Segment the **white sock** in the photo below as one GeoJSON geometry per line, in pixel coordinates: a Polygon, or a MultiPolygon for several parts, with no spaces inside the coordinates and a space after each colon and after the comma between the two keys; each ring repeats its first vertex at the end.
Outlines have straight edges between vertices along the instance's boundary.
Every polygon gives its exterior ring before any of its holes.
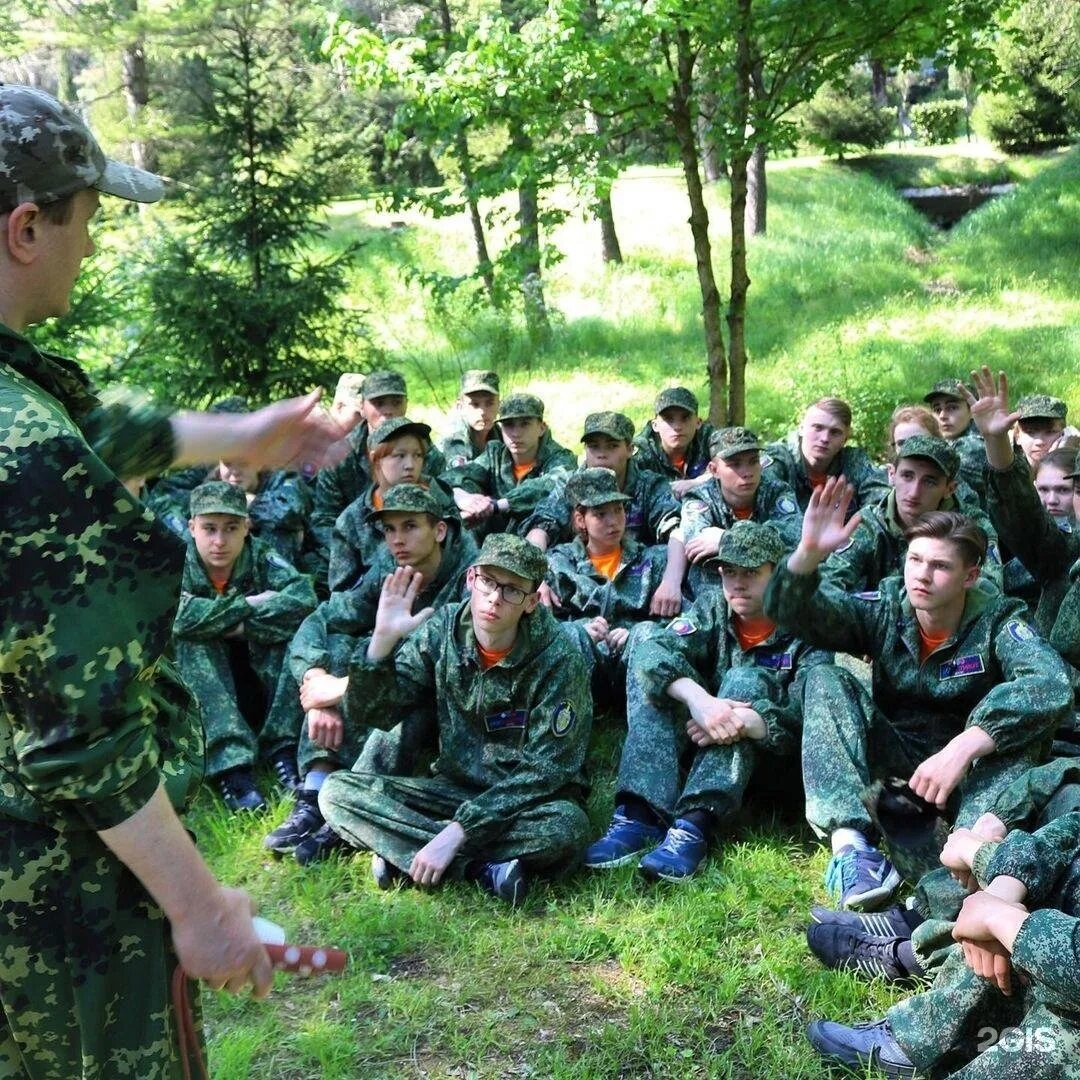
{"type": "Polygon", "coordinates": [[[308,771],[304,781],[304,790],[318,792],[322,786],[329,773],[325,771],[313,771],[308,771]]]}
{"type": "Polygon", "coordinates": [[[848,828],[842,828],[834,831],[831,836],[832,853],[837,855],[844,846],[852,846],[859,851],[866,851],[873,850],[873,846],[860,831],[848,828]]]}

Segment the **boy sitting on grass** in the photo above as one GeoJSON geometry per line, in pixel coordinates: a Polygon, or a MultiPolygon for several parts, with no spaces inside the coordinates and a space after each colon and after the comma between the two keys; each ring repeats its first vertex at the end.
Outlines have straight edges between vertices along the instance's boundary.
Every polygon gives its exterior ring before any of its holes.
{"type": "Polygon", "coordinates": [[[715,428],[700,419],[698,399],[690,390],[684,387],[672,387],[662,391],[656,398],[653,418],[638,434],[634,440],[638,461],[642,468],[656,472],[668,479],[673,493],[680,499],[689,491],[707,482],[706,470],[709,460],[709,442],[715,428]]]}

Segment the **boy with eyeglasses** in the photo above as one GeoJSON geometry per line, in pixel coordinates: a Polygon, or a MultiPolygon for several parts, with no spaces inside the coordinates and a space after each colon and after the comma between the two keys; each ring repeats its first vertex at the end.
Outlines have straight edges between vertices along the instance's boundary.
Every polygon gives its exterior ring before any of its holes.
{"type": "Polygon", "coordinates": [[[471,880],[512,906],[523,902],[530,872],[566,867],[585,844],[590,828],[582,806],[587,787],[582,770],[591,727],[592,703],[584,660],[545,607],[540,606],[537,587],[547,570],[546,556],[524,539],[505,534],[488,536],[466,579],[471,596],[460,604],[411,613],[420,582],[410,567],[397,568],[384,582],[371,640],[351,664],[344,711],[357,722],[377,727],[388,718],[400,719],[402,747],[438,749],[430,776],[409,776],[408,752],[401,754],[393,772],[362,768],[332,773],[322,786],[318,804],[329,826],[352,846],[373,851],[373,873],[380,889],[405,880],[434,887],[447,877],[471,880]]]}

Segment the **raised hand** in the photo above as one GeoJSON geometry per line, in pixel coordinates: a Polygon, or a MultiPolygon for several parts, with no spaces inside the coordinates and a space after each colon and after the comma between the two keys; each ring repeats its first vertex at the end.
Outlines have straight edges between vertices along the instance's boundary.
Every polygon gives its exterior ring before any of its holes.
{"type": "Polygon", "coordinates": [[[824,484],[812,493],[803,518],[801,539],[795,554],[789,560],[789,568],[796,573],[811,571],[830,554],[848,541],[862,520],[858,512],[845,522],[855,489],[841,476],[828,478],[824,484]]]}
{"type": "Polygon", "coordinates": [[[239,419],[244,438],[244,460],[260,467],[294,468],[310,475],[319,468],[343,460],[349,450],[343,429],[327,414],[317,407],[321,392],[317,390],[303,397],[290,399],[273,404],[239,419]]]}
{"type": "Polygon", "coordinates": [[[372,637],[369,643],[367,655],[370,660],[381,659],[388,655],[402,638],[413,632],[434,614],[434,608],[428,607],[414,614],[412,608],[422,585],[423,575],[409,566],[397,568],[385,578],[380,595],[372,637]]]}
{"type": "Polygon", "coordinates": [[[995,378],[990,369],[984,365],[980,370],[971,372],[971,378],[978,396],[973,396],[965,387],[961,387],[970,408],[974,422],[984,436],[991,437],[1008,435],[1019,416],[1019,412],[1010,412],[1007,375],[1001,370],[995,378]]]}

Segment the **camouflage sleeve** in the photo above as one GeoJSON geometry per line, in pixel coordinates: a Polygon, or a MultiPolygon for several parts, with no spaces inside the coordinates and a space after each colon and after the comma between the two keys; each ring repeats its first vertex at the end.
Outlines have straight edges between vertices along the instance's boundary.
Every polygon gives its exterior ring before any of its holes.
{"type": "Polygon", "coordinates": [[[250,509],[251,522],[258,529],[267,528],[299,531],[307,528],[312,508],[312,496],[306,483],[294,477],[281,476],[252,502],[250,509]]]}
{"type": "Polygon", "coordinates": [[[576,469],[576,461],[569,455],[571,465],[549,463],[547,470],[541,475],[527,478],[504,493],[503,497],[507,501],[510,511],[516,515],[521,515],[532,510],[552,492],[558,482],[565,480],[569,473],[576,469]]]}
{"type": "Polygon", "coordinates": [[[521,530],[524,535],[533,529],[541,529],[548,538],[549,546],[553,546],[563,542],[570,527],[571,512],[565,498],[565,478],[559,478],[550,491],[537,505],[521,530]]]}
{"type": "Polygon", "coordinates": [[[1080,856],[1080,812],[1073,812],[1056,819],[1037,831],[1030,833],[1020,830],[1014,830],[998,844],[986,868],[986,878],[988,882],[999,876],[1014,877],[1023,883],[1028,890],[1027,907],[1045,906],[1054,902],[1073,862],[1080,856]]]}
{"type": "Polygon", "coordinates": [[[332,594],[329,600],[319,604],[317,608],[303,620],[290,642],[287,652],[286,661],[292,675],[298,684],[301,683],[306,672],[312,668],[320,668],[329,671],[331,663],[327,635],[326,611],[327,605],[333,602],[334,598],[343,594],[332,594]]]}
{"type": "Polygon", "coordinates": [[[756,664],[745,664],[730,669],[724,674],[715,696],[745,702],[762,718],[766,726],[766,736],[756,744],[775,753],[789,753],[797,744],[801,726],[798,712],[792,707],[782,673],[756,664]]]}
{"type": "Polygon", "coordinates": [[[1060,603],[1055,621],[1050,634],[1050,644],[1063,658],[1076,668],[1080,668],[1080,575],[1073,574],[1066,592],[1060,603]]]}
{"type": "Polygon", "coordinates": [[[579,776],[588,747],[592,720],[592,701],[589,679],[584,662],[577,654],[560,650],[546,671],[537,672],[529,712],[526,742],[517,767],[509,774],[478,795],[460,804],[454,816],[474,844],[483,844],[499,836],[522,810],[549,800],[579,776]]]}
{"type": "Polygon", "coordinates": [[[458,488],[471,493],[492,495],[491,477],[492,461],[491,448],[490,444],[480,456],[458,467],[445,470],[442,475],[443,481],[452,488],[458,488]]]}
{"type": "Polygon", "coordinates": [[[667,474],[673,472],[668,464],[666,458],[661,462],[656,448],[649,436],[648,426],[636,435],[633,441],[634,457],[639,467],[667,478],[667,474]]]}
{"type": "Polygon", "coordinates": [[[1034,980],[1052,990],[1058,998],[1080,1008],[1080,919],[1054,909],[1044,909],[1031,913],[1024,921],[1013,943],[1012,964],[1034,980]]]}
{"type": "Polygon", "coordinates": [[[695,538],[707,527],[721,527],[719,522],[714,519],[712,508],[708,502],[692,495],[688,495],[683,499],[680,512],[680,527],[683,540],[688,541],[695,538]]]}
{"type": "Polygon", "coordinates": [[[456,468],[468,463],[472,457],[472,449],[466,433],[467,429],[462,425],[457,427],[440,438],[437,444],[438,448],[445,460],[445,466],[442,472],[456,468]]]}
{"type": "Polygon", "coordinates": [[[172,463],[176,454],[176,443],[171,420],[173,409],[164,409],[154,404],[144,395],[130,390],[112,389],[101,395],[101,404],[79,421],[80,428],[89,445],[116,475],[124,479],[139,476],[152,476],[162,472],[172,463]]]}
{"type": "Polygon", "coordinates": [[[988,515],[980,509],[970,509],[965,512],[968,517],[984,531],[987,537],[988,545],[987,555],[981,566],[981,577],[995,585],[999,590],[1003,590],[1004,582],[1004,572],[1001,560],[1000,546],[997,533],[988,515]]]}
{"type": "Polygon", "coordinates": [[[650,474],[644,498],[648,534],[653,538],[652,543],[664,543],[670,534],[680,523],[680,506],[671,489],[670,484],[656,474],[650,474]]]}
{"type": "Polygon", "coordinates": [[[425,475],[432,478],[439,478],[446,472],[448,467],[446,458],[439,448],[434,445],[431,445],[425,457],[423,470],[425,475]]]}
{"type": "Polygon", "coordinates": [[[299,571],[273,549],[258,543],[253,555],[261,561],[259,580],[265,583],[264,588],[276,594],[251,610],[245,621],[245,636],[251,640],[265,645],[288,641],[296,631],[303,619],[315,609],[317,600],[311,579],[299,571]]]}
{"type": "Polygon", "coordinates": [[[890,490],[886,473],[884,469],[873,464],[864,450],[857,448],[859,452],[858,457],[859,462],[856,477],[847,476],[847,480],[855,485],[856,493],[856,501],[859,506],[870,505],[878,502],[887,495],[890,490]]]}
{"type": "Polygon", "coordinates": [[[210,640],[218,638],[247,618],[252,612],[243,595],[228,589],[224,595],[211,597],[199,596],[187,591],[182,592],[173,627],[174,636],[193,640],[210,640]]]}
{"type": "Polygon", "coordinates": [[[361,554],[362,533],[373,527],[364,520],[366,509],[363,500],[356,500],[339,515],[332,530],[327,581],[331,592],[349,589],[358,583],[365,571],[361,554]]]}
{"type": "Polygon", "coordinates": [[[1035,825],[1043,811],[1057,792],[1065,786],[1080,784],[1080,758],[1057,758],[1028,770],[1005,788],[995,800],[992,811],[1010,830],[1030,828],[1035,825]]]}
{"type": "Polygon", "coordinates": [[[588,612],[589,601],[592,593],[604,589],[599,584],[584,578],[579,572],[572,553],[576,546],[575,542],[558,544],[547,552],[548,568],[545,580],[560,599],[562,606],[553,612],[558,619],[568,619],[588,614],[590,618],[599,613],[599,605],[595,611],[588,612]]]}
{"type": "Polygon", "coordinates": [[[325,559],[329,557],[333,529],[338,517],[345,508],[348,501],[342,489],[342,471],[347,462],[343,462],[338,465],[320,470],[317,474],[313,506],[309,526],[316,549],[320,551],[325,559]]]}
{"type": "Polygon", "coordinates": [[[997,752],[1006,753],[1027,748],[1051,737],[1067,716],[1073,702],[1073,693],[1067,667],[1059,655],[1019,618],[1002,619],[995,636],[993,650],[1005,680],[993,687],[970,712],[967,727],[978,726],[994,740],[997,752]]]}
{"type": "Polygon", "coordinates": [[[651,700],[662,704],[667,701],[666,689],[679,678],[688,678],[711,690],[716,663],[718,637],[726,634],[727,609],[721,592],[708,594],[698,599],[690,611],[642,635],[634,651],[633,658],[640,683],[651,700]]]}
{"type": "Polygon", "coordinates": [[[847,543],[830,554],[821,568],[822,580],[837,589],[846,592],[855,592],[869,588],[879,577],[874,559],[875,543],[872,529],[865,523],[860,523],[847,543]]]}

